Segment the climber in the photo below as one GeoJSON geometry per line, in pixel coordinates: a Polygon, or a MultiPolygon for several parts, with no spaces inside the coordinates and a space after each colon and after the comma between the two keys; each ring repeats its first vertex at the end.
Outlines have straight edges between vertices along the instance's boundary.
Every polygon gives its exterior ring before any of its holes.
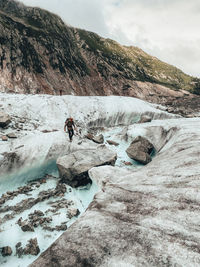
{"type": "Polygon", "coordinates": [[[72,138],[74,134],[74,130],[78,131],[77,130],[77,128],[76,128],[74,123],[73,118],[67,118],[65,122],[64,129],[65,133],[66,131],[66,126],[68,131],[70,142],[72,142],[72,138]]]}

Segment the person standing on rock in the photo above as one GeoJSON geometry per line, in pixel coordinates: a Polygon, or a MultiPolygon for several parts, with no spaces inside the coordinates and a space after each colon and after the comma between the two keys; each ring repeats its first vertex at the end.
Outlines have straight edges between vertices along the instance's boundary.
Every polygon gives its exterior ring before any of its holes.
{"type": "Polygon", "coordinates": [[[66,128],[67,128],[69,136],[70,142],[72,142],[72,138],[74,134],[74,130],[75,130],[77,131],[74,123],[73,118],[67,118],[65,122],[64,129],[65,133],[66,132],[66,128]]]}

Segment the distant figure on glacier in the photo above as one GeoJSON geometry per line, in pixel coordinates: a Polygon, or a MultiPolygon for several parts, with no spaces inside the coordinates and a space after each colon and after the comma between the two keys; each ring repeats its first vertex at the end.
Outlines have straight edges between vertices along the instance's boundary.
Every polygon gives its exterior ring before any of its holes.
{"type": "Polygon", "coordinates": [[[74,134],[74,130],[76,130],[77,132],[76,126],[75,126],[73,118],[67,118],[65,122],[64,129],[65,133],[66,132],[66,128],[67,128],[69,136],[70,142],[72,142],[72,138],[74,134]]]}

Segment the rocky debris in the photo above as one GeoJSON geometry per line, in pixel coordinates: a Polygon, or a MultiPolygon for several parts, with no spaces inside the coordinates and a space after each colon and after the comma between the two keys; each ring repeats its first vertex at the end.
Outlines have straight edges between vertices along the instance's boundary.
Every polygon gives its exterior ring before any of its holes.
{"type": "Polygon", "coordinates": [[[23,232],[34,232],[34,228],[33,227],[30,223],[26,222],[22,222],[22,224],[21,228],[23,232]]]}
{"type": "Polygon", "coordinates": [[[132,166],[134,164],[130,163],[132,162],[122,161],[124,164],[124,165],[128,166],[132,166]]]}
{"type": "Polygon", "coordinates": [[[24,253],[23,254],[24,251],[22,247],[22,243],[20,242],[18,242],[15,246],[16,250],[16,254],[20,259],[24,253]]]}
{"type": "Polygon", "coordinates": [[[146,164],[150,162],[151,161],[151,157],[150,155],[154,148],[154,147],[146,138],[139,136],[132,141],[132,142],[126,151],[127,155],[132,159],[137,161],[143,164],[146,164]]]}
{"type": "Polygon", "coordinates": [[[0,205],[5,203],[6,201],[14,199],[14,197],[18,196],[20,194],[24,194],[28,195],[29,192],[33,191],[32,185],[25,185],[27,186],[19,187],[17,190],[13,191],[7,191],[4,195],[3,193],[0,199],[0,205]]]}
{"type": "Polygon", "coordinates": [[[58,210],[63,208],[67,208],[75,203],[71,200],[69,200],[62,198],[64,199],[62,199],[55,201],[49,201],[48,204],[51,205],[52,208],[56,210],[54,211],[58,211],[58,210]]]}
{"type": "MultiPolygon", "coordinates": [[[[29,198],[25,199],[13,206],[9,206],[7,205],[3,207],[0,208],[0,213],[8,212],[9,211],[13,211],[9,214],[6,214],[2,219],[0,223],[3,223],[8,220],[12,219],[15,215],[20,213],[26,210],[31,208],[38,203],[47,200],[52,197],[54,198],[57,197],[62,197],[66,191],[66,185],[62,183],[58,183],[55,189],[51,189],[42,191],[39,193],[38,198],[29,198]]],[[[19,192],[17,190],[12,192],[8,192],[1,197],[0,200],[4,203],[8,200],[14,198],[14,195],[16,195],[20,192],[20,193],[24,193],[28,191],[32,191],[33,190],[30,186],[27,186],[19,188],[19,192]]],[[[39,218],[33,225],[35,228],[37,224],[44,223],[41,219],[39,222],[39,218]]],[[[29,226],[24,226],[24,229],[30,229],[29,226]]],[[[37,211],[34,215],[36,216],[40,216],[37,211]]],[[[51,219],[46,218],[45,221],[49,222],[51,219]]]]}
{"type": "Polygon", "coordinates": [[[91,150],[83,150],[77,151],[71,154],[58,158],[57,162],[57,165],[61,179],[61,181],[70,185],[73,187],[76,187],[81,185],[85,185],[89,183],[91,183],[91,181],[88,175],[88,170],[92,168],[92,167],[104,165],[114,165],[117,158],[117,156],[115,152],[111,151],[105,147],[99,147],[99,148],[91,150]]]}
{"type": "Polygon", "coordinates": [[[36,256],[37,255],[40,253],[40,249],[38,245],[37,238],[32,239],[28,240],[28,242],[26,246],[23,250],[23,254],[27,255],[27,254],[36,256]]]}
{"type": "Polygon", "coordinates": [[[8,137],[4,135],[2,136],[1,137],[2,141],[8,141],[8,137]]]}
{"type": "Polygon", "coordinates": [[[192,95],[180,97],[167,97],[165,96],[154,99],[153,99],[150,101],[157,104],[161,104],[163,106],[158,106],[157,108],[161,110],[164,110],[170,113],[177,114],[181,115],[181,116],[189,118],[193,117],[197,117],[200,109],[200,96],[190,94],[192,95]]]}
{"type": "Polygon", "coordinates": [[[61,223],[61,225],[58,225],[54,227],[52,227],[44,225],[43,228],[44,230],[52,232],[55,231],[66,231],[67,229],[67,227],[66,222],[62,222],[64,223],[61,223]]]}
{"type": "Polygon", "coordinates": [[[36,210],[34,212],[29,214],[27,219],[23,221],[21,216],[17,222],[17,223],[21,228],[23,232],[29,231],[33,232],[34,231],[34,227],[38,227],[39,225],[42,226],[45,222],[45,224],[48,223],[52,222],[52,218],[50,217],[44,217],[44,213],[42,211],[36,210]]]}
{"type": "Polygon", "coordinates": [[[74,216],[78,216],[80,213],[79,209],[75,208],[70,208],[69,210],[68,208],[67,215],[69,219],[70,219],[74,217],[74,216]]]}
{"type": "Polygon", "coordinates": [[[9,125],[11,121],[11,117],[7,114],[3,112],[0,112],[0,127],[4,128],[9,125]]]}
{"type": "Polygon", "coordinates": [[[17,138],[18,137],[14,134],[16,133],[9,133],[8,132],[7,137],[13,139],[17,138]]]}
{"type": "Polygon", "coordinates": [[[153,121],[152,120],[152,118],[150,116],[146,115],[142,115],[139,121],[137,122],[140,123],[145,123],[153,121]]]}
{"type": "Polygon", "coordinates": [[[85,135],[85,139],[86,138],[95,142],[96,143],[100,144],[104,143],[104,138],[102,134],[98,135],[94,135],[91,133],[89,133],[85,135]]]}
{"type": "Polygon", "coordinates": [[[12,250],[10,246],[5,246],[7,247],[2,247],[1,249],[1,253],[3,257],[10,256],[12,254],[12,250]]]}
{"type": "Polygon", "coordinates": [[[106,140],[109,145],[119,146],[118,145],[120,144],[116,142],[111,140],[106,140]]]}

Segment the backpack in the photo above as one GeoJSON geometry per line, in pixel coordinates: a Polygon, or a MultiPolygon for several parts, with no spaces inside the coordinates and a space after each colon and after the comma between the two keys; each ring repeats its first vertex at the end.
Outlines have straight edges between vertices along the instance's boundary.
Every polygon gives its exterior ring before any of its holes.
{"type": "Polygon", "coordinates": [[[67,118],[66,122],[65,122],[68,128],[72,128],[72,125],[74,125],[74,122],[72,118],[67,118]]]}

